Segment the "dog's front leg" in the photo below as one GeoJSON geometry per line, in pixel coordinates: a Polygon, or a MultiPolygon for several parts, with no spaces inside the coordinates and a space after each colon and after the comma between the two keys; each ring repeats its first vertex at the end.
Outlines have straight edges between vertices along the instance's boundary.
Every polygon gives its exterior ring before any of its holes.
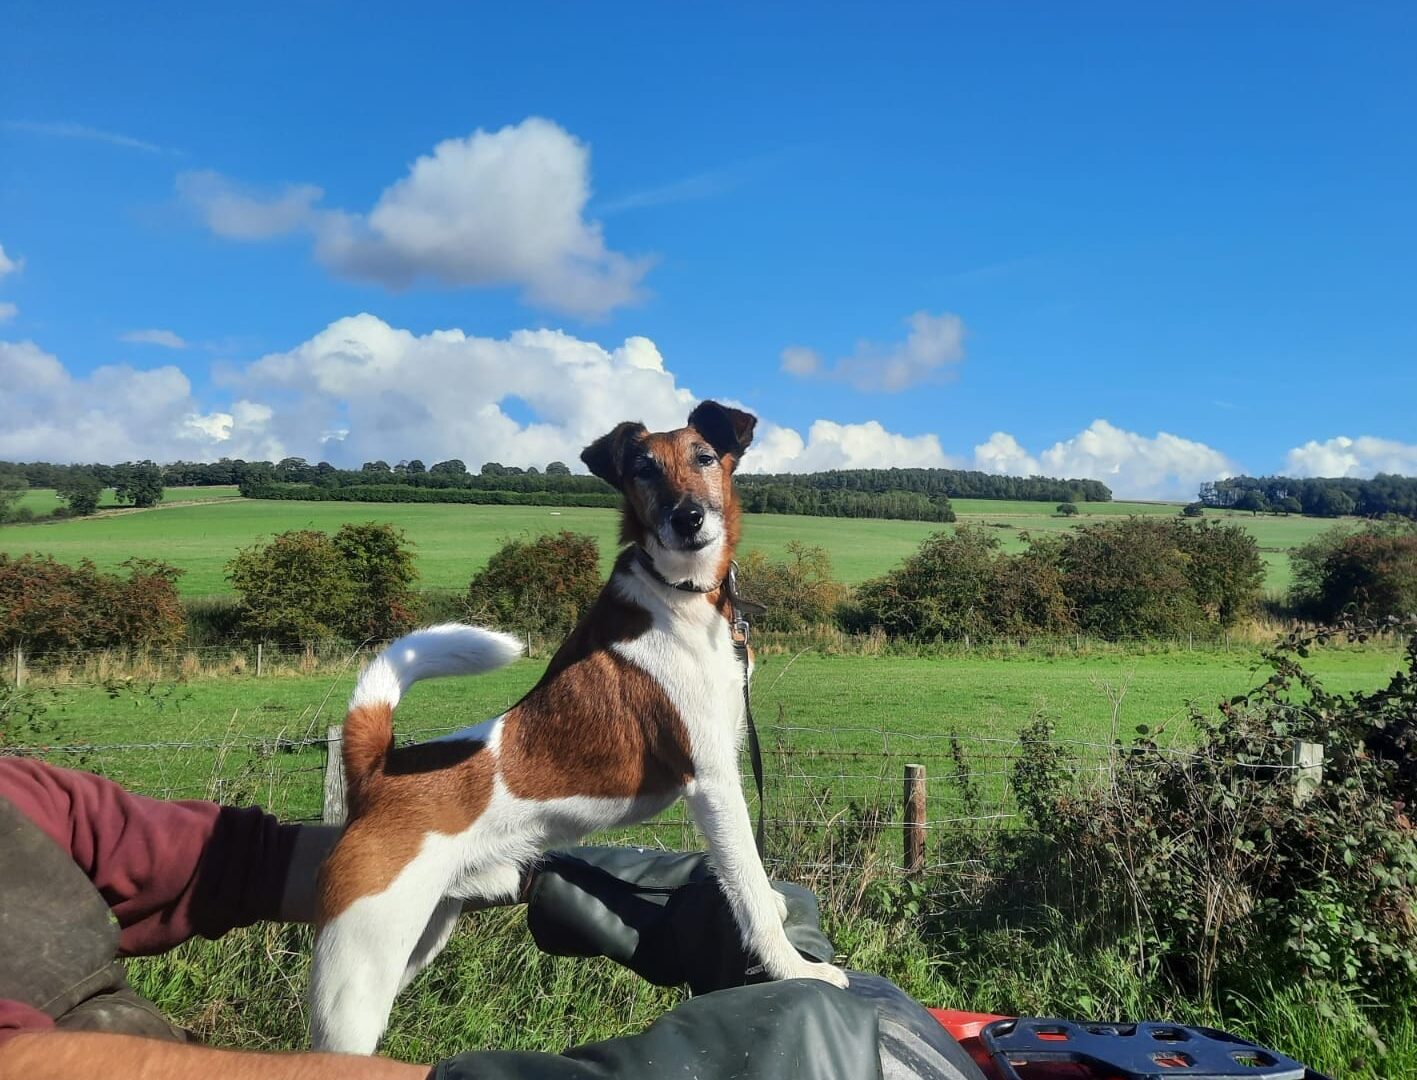
{"type": "Polygon", "coordinates": [[[740,782],[735,771],[731,777],[698,777],[686,798],[691,812],[707,843],[721,886],[728,901],[745,947],[762,961],[765,971],[775,979],[815,978],[845,989],[848,977],[836,966],[805,960],[791,944],[783,927],[782,900],[773,890],[755,847],[750,819],[740,782]]]}

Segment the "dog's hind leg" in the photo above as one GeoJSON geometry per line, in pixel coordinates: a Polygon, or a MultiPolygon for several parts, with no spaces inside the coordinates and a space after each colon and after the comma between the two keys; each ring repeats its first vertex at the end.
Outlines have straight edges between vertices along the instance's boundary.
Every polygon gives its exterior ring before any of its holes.
{"type": "Polygon", "coordinates": [[[424,968],[436,958],[449,941],[463,907],[460,897],[446,896],[437,904],[422,934],[409,957],[397,991],[402,992],[424,968]]]}
{"type": "MultiPolygon", "coordinates": [[[[425,849],[382,892],[357,898],[317,930],[310,986],[311,1037],[314,1050],[371,1054],[386,1028],[392,1005],[417,947],[422,944],[446,895],[454,867],[425,849]]],[[[438,927],[437,944],[440,949],[451,929],[451,917],[438,927]]]]}

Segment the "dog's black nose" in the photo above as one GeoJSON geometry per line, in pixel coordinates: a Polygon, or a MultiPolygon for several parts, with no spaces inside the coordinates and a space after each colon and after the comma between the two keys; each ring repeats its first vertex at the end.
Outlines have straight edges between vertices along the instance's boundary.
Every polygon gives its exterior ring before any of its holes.
{"type": "Polygon", "coordinates": [[[687,538],[695,535],[700,529],[704,520],[704,515],[701,508],[692,504],[677,508],[671,515],[670,519],[671,525],[677,534],[687,538]]]}

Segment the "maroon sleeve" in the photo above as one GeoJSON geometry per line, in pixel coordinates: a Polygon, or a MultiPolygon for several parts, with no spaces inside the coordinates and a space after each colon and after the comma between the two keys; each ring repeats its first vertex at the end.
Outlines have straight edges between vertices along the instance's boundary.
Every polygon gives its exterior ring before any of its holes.
{"type": "Polygon", "coordinates": [[[0,1046],[10,1038],[23,1032],[45,1030],[54,1027],[53,1020],[46,1014],[30,1006],[14,1000],[0,999],[0,1046]]]}
{"type": "Polygon", "coordinates": [[[277,916],[297,829],[255,808],[238,809],[201,801],[167,802],[130,794],[116,783],[89,773],[61,769],[28,759],[0,758],[0,791],[74,859],[108,903],[120,925],[120,955],[145,955],[164,951],[195,935],[214,938],[233,928],[277,916]]]}

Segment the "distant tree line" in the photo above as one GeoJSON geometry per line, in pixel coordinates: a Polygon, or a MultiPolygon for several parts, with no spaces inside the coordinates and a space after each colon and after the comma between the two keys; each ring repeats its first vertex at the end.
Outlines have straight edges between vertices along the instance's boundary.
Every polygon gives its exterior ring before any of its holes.
{"type": "MultiPolygon", "coordinates": [[[[312,463],[297,456],[273,462],[224,458],[214,462],[196,462],[57,465],[49,462],[0,463],[0,521],[10,503],[17,502],[25,487],[56,488],[69,507],[64,513],[93,513],[103,489],[112,486],[120,502],[147,507],[161,500],[163,487],[236,485],[246,497],[322,501],[413,502],[614,506],[618,497],[613,488],[594,476],[573,474],[565,462],[551,461],[542,469],[485,462],[475,474],[458,458],[427,464],[417,458],[391,464],[383,460],[366,461],[359,469],[340,469],[327,462],[312,463]],[[494,497],[491,492],[528,497],[494,497]]],[[[951,497],[1060,501],[1065,504],[1111,500],[1111,491],[1098,481],[1010,477],[974,471],[939,469],[833,470],[807,474],[739,475],[738,486],[745,511],[821,516],[954,522],[951,497]]]]}
{"type": "Polygon", "coordinates": [[[422,487],[388,484],[367,484],[343,486],[324,486],[304,484],[259,483],[242,483],[241,493],[248,498],[308,501],[337,501],[391,503],[454,503],[488,505],[578,506],[614,508],[620,504],[620,495],[602,486],[602,490],[589,492],[545,490],[508,490],[499,488],[437,487],[422,487]]]}
{"type": "Polygon", "coordinates": [[[1004,476],[980,471],[928,468],[834,470],[801,474],[743,474],[736,479],[745,494],[755,488],[782,485],[812,488],[819,491],[851,491],[878,494],[904,492],[947,500],[954,498],[1064,502],[1111,502],[1112,494],[1107,485],[1095,480],[1004,476]]]}
{"type": "Polygon", "coordinates": [[[1297,513],[1310,516],[1331,518],[1352,515],[1375,518],[1391,515],[1417,519],[1417,478],[1381,473],[1370,479],[1348,478],[1293,478],[1280,476],[1258,477],[1242,476],[1201,484],[1199,501],[1207,507],[1275,513],[1297,513]]]}

